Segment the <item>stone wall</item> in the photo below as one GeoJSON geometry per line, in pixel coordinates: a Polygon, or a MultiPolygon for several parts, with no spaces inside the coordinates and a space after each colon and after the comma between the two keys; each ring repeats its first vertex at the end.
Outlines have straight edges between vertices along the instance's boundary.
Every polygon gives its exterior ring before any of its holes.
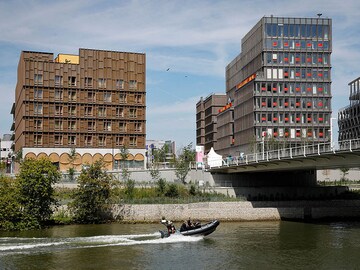
{"type": "Polygon", "coordinates": [[[189,218],[196,220],[210,220],[217,219],[221,221],[259,221],[289,219],[299,220],[310,219],[321,219],[328,218],[332,219],[341,218],[360,218],[360,201],[346,201],[339,200],[335,201],[295,201],[273,202],[212,202],[185,204],[165,204],[143,205],[118,205],[114,206],[114,216],[121,220],[131,222],[159,222],[164,215],[166,219],[180,222],[189,218]]]}

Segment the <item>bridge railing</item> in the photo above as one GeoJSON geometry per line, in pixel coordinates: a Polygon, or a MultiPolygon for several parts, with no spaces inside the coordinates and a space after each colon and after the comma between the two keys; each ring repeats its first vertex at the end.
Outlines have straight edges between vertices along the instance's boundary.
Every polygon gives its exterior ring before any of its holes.
{"type": "Polygon", "coordinates": [[[324,143],[316,144],[305,145],[297,147],[283,148],[267,151],[250,154],[243,154],[239,156],[231,157],[230,156],[223,159],[223,166],[232,166],[244,164],[249,164],[253,163],[264,162],[272,160],[291,159],[295,157],[303,156],[304,157],[314,155],[328,154],[332,152],[335,153],[339,151],[352,151],[360,148],[360,139],[355,139],[353,140],[339,141],[336,148],[329,142],[324,143]]]}

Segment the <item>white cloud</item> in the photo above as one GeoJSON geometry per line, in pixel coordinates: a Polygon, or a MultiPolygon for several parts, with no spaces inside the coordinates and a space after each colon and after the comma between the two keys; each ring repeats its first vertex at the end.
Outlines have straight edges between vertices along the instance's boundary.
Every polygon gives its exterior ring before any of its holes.
{"type": "MultiPolygon", "coordinates": [[[[307,15],[316,17],[316,13],[323,13],[323,17],[333,18],[333,78],[334,110],[347,105],[347,83],[360,75],[360,48],[359,17],[360,4],[359,0],[347,0],[346,3],[336,0],[310,0],[294,1],[276,0],[272,1],[262,0],[197,1],[189,0],[180,1],[138,0],[129,1],[73,0],[54,1],[36,0],[31,1],[16,0],[12,1],[0,1],[0,54],[2,61],[0,67],[0,74],[15,74],[0,78],[7,81],[2,83],[0,90],[4,97],[0,112],[4,116],[9,114],[14,95],[8,95],[14,88],[16,81],[16,66],[18,58],[14,60],[15,50],[33,50],[69,53],[77,53],[79,47],[128,51],[147,52],[147,71],[161,71],[171,67],[172,72],[204,76],[208,81],[211,76],[225,80],[225,66],[240,53],[241,39],[261,17],[265,15],[302,17],[307,15]]],[[[170,134],[170,128],[174,128],[183,138],[191,136],[195,139],[195,105],[197,100],[190,97],[197,95],[205,89],[195,89],[201,82],[186,86],[195,88],[184,92],[175,82],[165,94],[175,100],[170,106],[157,102],[157,107],[148,106],[148,131],[162,130],[163,134],[170,134]],[[181,123],[187,133],[178,131],[181,123]],[[161,115],[162,111],[167,111],[167,115],[161,115]]],[[[153,78],[148,75],[147,84],[155,87],[168,81],[160,77],[153,78]]],[[[1,126],[2,133],[10,127],[1,126]]]]}

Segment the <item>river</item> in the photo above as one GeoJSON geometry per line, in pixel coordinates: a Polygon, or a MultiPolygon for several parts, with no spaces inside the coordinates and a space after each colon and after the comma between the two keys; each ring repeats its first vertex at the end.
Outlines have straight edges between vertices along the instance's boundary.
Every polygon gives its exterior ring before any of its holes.
{"type": "Polygon", "coordinates": [[[162,240],[157,230],[162,229],[161,224],[119,224],[59,226],[37,231],[13,232],[0,232],[0,269],[198,269],[341,269],[360,269],[360,222],[337,222],[316,224],[295,222],[277,221],[275,222],[243,222],[221,223],[214,233],[205,237],[172,236],[162,240]]]}

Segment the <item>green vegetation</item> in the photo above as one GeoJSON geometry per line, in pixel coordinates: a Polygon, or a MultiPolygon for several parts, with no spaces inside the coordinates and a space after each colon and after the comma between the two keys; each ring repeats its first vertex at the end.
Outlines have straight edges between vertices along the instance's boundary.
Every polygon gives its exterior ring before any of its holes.
{"type": "Polygon", "coordinates": [[[110,199],[112,186],[112,177],[103,170],[103,165],[101,161],[97,161],[88,168],[87,169],[83,169],[78,179],[79,186],[73,196],[74,200],[70,205],[73,212],[74,221],[78,223],[100,223],[105,221],[111,219],[110,208],[111,210],[111,203],[110,199]]]}
{"type": "MultiPolygon", "coordinates": [[[[60,180],[61,174],[49,159],[27,159],[22,161],[19,174],[14,178],[0,176],[0,230],[13,230],[36,229],[52,224],[87,223],[101,223],[113,220],[111,212],[113,204],[163,204],[188,203],[210,201],[232,201],[237,199],[212,192],[208,193],[200,191],[194,183],[184,184],[186,175],[183,174],[182,183],[168,183],[160,174],[159,170],[155,167],[149,171],[153,180],[152,184],[147,183],[137,186],[126,166],[123,166],[121,183],[114,180],[104,169],[102,161],[97,162],[82,170],[80,175],[77,179],[78,185],[77,189],[61,188],[54,188],[54,184],[60,180]],[[53,210],[57,210],[54,215],[53,210]]],[[[189,144],[183,151],[179,158],[189,167],[189,162],[193,160],[193,153],[189,144]]],[[[123,152],[123,160],[126,160],[127,153],[126,148],[123,152]]]]}
{"type": "Polygon", "coordinates": [[[190,163],[194,161],[195,161],[195,152],[192,148],[192,143],[190,143],[190,144],[182,148],[180,153],[178,157],[175,160],[175,173],[179,180],[184,184],[186,184],[186,177],[188,173],[190,170],[190,163]]]}
{"type": "Polygon", "coordinates": [[[60,179],[60,174],[52,163],[47,159],[34,160],[29,158],[21,163],[20,172],[16,179],[12,179],[2,176],[0,182],[0,229],[13,230],[40,228],[48,223],[53,212],[53,206],[57,204],[54,198],[54,190],[52,186],[60,179]]]}

